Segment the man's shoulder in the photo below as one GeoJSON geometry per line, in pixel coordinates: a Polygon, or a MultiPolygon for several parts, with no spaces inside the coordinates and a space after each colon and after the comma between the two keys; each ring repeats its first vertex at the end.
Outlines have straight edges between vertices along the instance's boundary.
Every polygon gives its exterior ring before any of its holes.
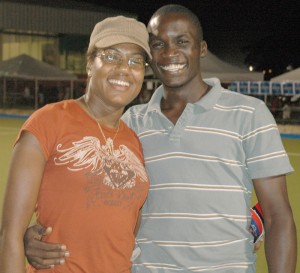
{"type": "Polygon", "coordinates": [[[140,104],[129,107],[124,114],[122,118],[127,116],[131,117],[136,116],[144,116],[147,112],[148,107],[148,103],[144,104],[140,104]]]}
{"type": "Polygon", "coordinates": [[[222,101],[225,103],[233,104],[238,105],[244,105],[255,108],[265,104],[263,100],[259,98],[254,97],[249,95],[238,93],[227,89],[223,89],[222,91],[221,100],[222,101]]]}
{"type": "Polygon", "coordinates": [[[138,121],[136,120],[144,119],[142,118],[146,115],[148,108],[148,104],[138,104],[140,105],[135,105],[128,108],[126,112],[123,114],[122,119],[130,128],[134,127],[133,124],[134,124],[138,121]]]}

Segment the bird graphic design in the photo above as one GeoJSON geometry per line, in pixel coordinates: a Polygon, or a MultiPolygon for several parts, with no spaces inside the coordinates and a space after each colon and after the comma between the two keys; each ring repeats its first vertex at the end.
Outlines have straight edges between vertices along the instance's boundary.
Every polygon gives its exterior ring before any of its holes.
{"type": "Polygon", "coordinates": [[[103,184],[113,189],[120,189],[133,188],[135,185],[137,176],[143,182],[147,181],[147,177],[146,172],[142,163],[132,151],[125,145],[120,145],[118,149],[114,149],[114,144],[112,139],[108,138],[106,143],[102,146],[98,138],[90,136],[86,136],[81,140],[73,142],[71,147],[63,149],[61,144],[57,145],[57,152],[63,155],[54,158],[54,163],[57,165],[67,165],[67,169],[71,171],[80,171],[86,169],[93,175],[99,175],[104,174],[103,184]]]}

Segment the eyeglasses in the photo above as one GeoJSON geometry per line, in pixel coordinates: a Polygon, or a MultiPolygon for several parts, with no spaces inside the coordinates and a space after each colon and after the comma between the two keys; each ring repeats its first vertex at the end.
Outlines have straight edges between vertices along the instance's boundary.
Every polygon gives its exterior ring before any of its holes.
{"type": "MultiPolygon", "coordinates": [[[[113,50],[107,49],[108,50],[103,50],[98,52],[96,55],[96,56],[101,58],[102,61],[108,64],[116,65],[120,65],[124,63],[124,59],[122,55],[119,53],[113,50]]],[[[143,69],[148,65],[145,61],[143,57],[139,56],[131,56],[127,61],[127,65],[132,69],[139,70],[143,69]]]]}

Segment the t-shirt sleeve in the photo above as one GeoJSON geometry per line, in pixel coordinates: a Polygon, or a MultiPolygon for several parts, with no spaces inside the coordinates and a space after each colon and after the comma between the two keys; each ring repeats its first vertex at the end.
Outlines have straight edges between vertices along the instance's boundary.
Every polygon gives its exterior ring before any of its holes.
{"type": "Polygon", "coordinates": [[[243,138],[243,143],[246,156],[246,162],[251,179],[287,174],[293,171],[293,169],[291,165],[287,154],[283,145],[279,131],[273,116],[269,110],[262,101],[256,108],[252,116],[246,133],[243,138]]]}
{"type": "Polygon", "coordinates": [[[38,140],[42,150],[46,159],[48,159],[55,144],[56,134],[56,126],[59,124],[55,121],[55,117],[48,108],[47,106],[46,106],[34,112],[26,121],[23,125],[16,140],[17,143],[23,131],[27,131],[34,135],[38,140]]]}

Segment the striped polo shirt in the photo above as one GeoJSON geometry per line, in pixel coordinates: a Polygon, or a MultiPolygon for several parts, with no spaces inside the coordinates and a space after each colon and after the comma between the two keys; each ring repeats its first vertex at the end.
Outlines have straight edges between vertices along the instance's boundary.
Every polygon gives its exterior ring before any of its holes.
{"type": "Polygon", "coordinates": [[[250,221],[251,193],[253,189],[252,179],[286,174],[293,171],[283,145],[274,119],[263,101],[252,97],[236,93],[223,88],[218,79],[205,79],[205,82],[213,87],[202,99],[195,103],[189,103],[175,125],[162,114],[160,104],[163,93],[163,86],[157,89],[148,104],[133,106],[123,116],[124,120],[137,134],[143,146],[146,167],[150,180],[150,190],[142,212],[142,223],[137,238],[137,243],[141,250],[141,254],[134,262],[132,272],[168,272],[251,273],[255,272],[256,257],[253,251],[253,238],[248,231],[250,221]]]}

